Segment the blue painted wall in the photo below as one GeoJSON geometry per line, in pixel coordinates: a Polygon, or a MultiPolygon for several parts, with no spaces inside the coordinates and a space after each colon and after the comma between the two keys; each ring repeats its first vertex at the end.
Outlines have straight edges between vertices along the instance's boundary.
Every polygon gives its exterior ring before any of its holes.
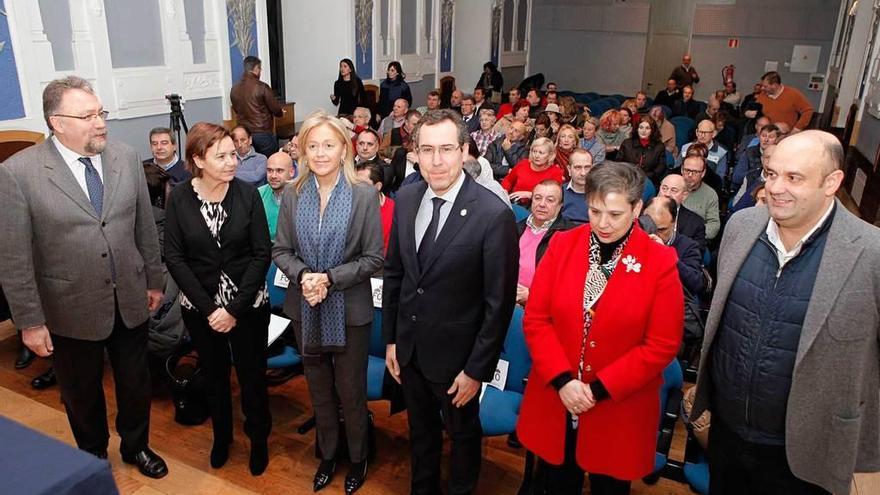
{"type": "MultiPolygon", "coordinates": [[[[0,120],[11,120],[25,117],[20,85],[18,78],[12,40],[9,31],[8,19],[6,15],[0,13],[0,43],[3,43],[3,47],[0,51],[0,120]]],[[[5,11],[4,0],[0,0],[0,10],[5,11]]]]}

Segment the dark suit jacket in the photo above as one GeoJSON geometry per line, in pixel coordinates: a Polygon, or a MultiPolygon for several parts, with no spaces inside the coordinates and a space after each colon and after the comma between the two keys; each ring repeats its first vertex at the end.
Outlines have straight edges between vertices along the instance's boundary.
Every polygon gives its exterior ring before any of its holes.
{"type": "Polygon", "coordinates": [[[504,341],[515,303],[519,251],[514,217],[510,209],[492,193],[465,174],[464,183],[440,232],[431,259],[420,269],[415,240],[415,221],[419,206],[428,185],[422,182],[398,190],[384,274],[383,301],[383,334],[386,344],[397,344],[397,358],[401,366],[408,365],[416,354],[419,368],[429,381],[449,384],[462,369],[472,380],[487,381],[491,379],[504,341]]]}
{"type": "Polygon", "coordinates": [[[193,191],[192,180],[182,183],[172,191],[166,210],[165,253],[167,267],[175,281],[186,296],[202,315],[207,316],[219,307],[214,302],[222,270],[230,277],[238,289],[236,296],[225,309],[237,319],[252,308],[257,294],[263,286],[270,262],[271,243],[262,200],[256,188],[238,179],[234,179],[230,184],[222,205],[228,216],[220,230],[220,248],[212,237],[200,210],[201,202],[193,191]]]}
{"type": "MultiPolygon", "coordinates": [[[[369,324],[373,319],[374,311],[370,279],[382,266],[382,255],[384,248],[378,193],[373,187],[362,183],[353,186],[351,211],[342,264],[328,270],[328,274],[332,282],[331,291],[344,291],[346,325],[357,326],[369,324]]],[[[285,188],[279,212],[277,232],[274,246],[272,250],[274,260],[279,269],[290,279],[284,306],[285,315],[296,321],[301,321],[301,288],[297,281],[302,270],[318,271],[307,265],[299,255],[300,247],[296,232],[296,214],[299,194],[292,183],[285,188]]],[[[310,182],[302,187],[313,187],[310,182]]]]}
{"type": "Polygon", "coordinates": [[[697,214],[682,205],[679,208],[677,218],[677,233],[687,236],[698,244],[701,254],[706,247],[705,226],[705,221],[697,214]]]}
{"type": "Polygon", "coordinates": [[[143,168],[134,151],[126,145],[109,141],[101,156],[104,188],[102,215],[98,215],[50,138],[12,156],[0,166],[0,279],[17,326],[23,328],[46,324],[51,334],[91,341],[107,339],[113,329],[117,307],[126,326],[132,328],[146,321],[149,316],[145,292],[148,288],[161,290],[164,286],[158,241],[143,168]],[[112,264],[115,269],[116,281],[112,282],[112,264]]]}
{"type": "Polygon", "coordinates": [[[476,110],[471,117],[469,121],[464,122],[464,116],[462,116],[462,120],[465,125],[467,129],[468,135],[473,132],[480,128],[479,119],[479,114],[476,110]]]}

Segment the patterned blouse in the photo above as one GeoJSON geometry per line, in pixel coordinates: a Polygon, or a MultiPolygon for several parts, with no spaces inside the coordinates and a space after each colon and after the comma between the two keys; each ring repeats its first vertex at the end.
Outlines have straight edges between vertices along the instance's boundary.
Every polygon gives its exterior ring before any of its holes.
{"type": "MultiPolygon", "coordinates": [[[[228,215],[220,203],[209,202],[199,197],[201,204],[200,210],[210,232],[218,247],[220,247],[219,233],[228,215]]],[[[221,307],[226,307],[234,298],[238,290],[235,284],[232,280],[225,272],[221,271],[217,294],[214,297],[214,303],[221,307]]],[[[267,284],[264,282],[263,287],[258,291],[252,308],[258,308],[269,301],[267,284]]],[[[181,303],[182,307],[191,310],[195,308],[185,295],[181,292],[181,303]]]]}

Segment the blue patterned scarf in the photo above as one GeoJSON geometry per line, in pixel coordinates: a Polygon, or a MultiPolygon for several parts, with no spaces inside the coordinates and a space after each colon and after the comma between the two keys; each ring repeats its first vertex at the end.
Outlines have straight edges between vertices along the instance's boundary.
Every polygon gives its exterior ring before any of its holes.
{"type": "MultiPolygon", "coordinates": [[[[312,272],[322,272],[342,264],[344,260],[344,252],[350,214],[352,207],[352,188],[345,180],[340,170],[340,177],[330,196],[322,218],[320,212],[320,198],[316,181],[309,181],[303,186],[299,195],[296,216],[296,231],[301,257],[312,272]]],[[[312,355],[324,352],[343,352],[346,345],[344,292],[335,290],[331,290],[326,299],[321,303],[313,307],[306,302],[305,298],[301,298],[303,353],[312,355]]]]}

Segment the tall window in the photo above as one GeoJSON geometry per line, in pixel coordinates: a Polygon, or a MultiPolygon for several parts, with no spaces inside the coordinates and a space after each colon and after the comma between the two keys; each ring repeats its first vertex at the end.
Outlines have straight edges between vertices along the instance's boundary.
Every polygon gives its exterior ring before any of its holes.
{"type": "Polygon", "coordinates": [[[206,62],[205,43],[205,27],[204,0],[184,0],[184,6],[187,31],[192,47],[192,56],[194,64],[202,64],[206,62]]]}
{"type": "Polygon", "coordinates": [[[72,41],[72,31],[70,10],[68,1],[60,2],[54,0],[39,0],[39,6],[44,32],[51,46],[55,71],[70,71],[75,70],[72,41]]]}
{"type": "Polygon", "coordinates": [[[157,0],[143,0],[136,2],[132,2],[124,0],[104,0],[112,66],[118,68],[157,66],[164,65],[164,47],[162,37],[162,28],[157,0]]]}
{"type": "Polygon", "coordinates": [[[419,28],[417,15],[418,5],[417,0],[400,0],[400,54],[417,54],[417,44],[419,28]]]}

